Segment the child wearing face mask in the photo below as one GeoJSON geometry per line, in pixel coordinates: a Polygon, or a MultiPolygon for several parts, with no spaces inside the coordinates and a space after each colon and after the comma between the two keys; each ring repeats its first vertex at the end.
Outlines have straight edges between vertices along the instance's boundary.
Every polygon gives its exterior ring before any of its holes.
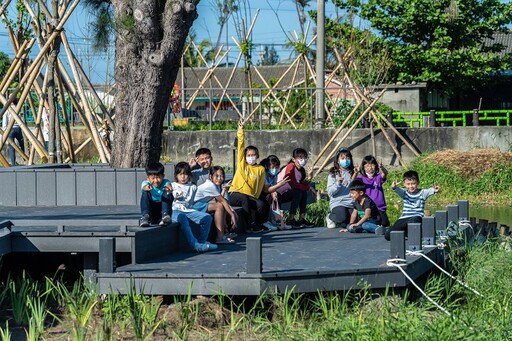
{"type": "MultiPolygon", "coordinates": [[[[259,198],[263,200],[271,207],[274,202],[278,202],[278,196],[277,189],[283,186],[290,180],[286,177],[278,181],[278,175],[280,171],[280,162],[279,158],[275,155],[270,155],[259,163],[265,168],[265,184],[262,192],[259,198]]],[[[262,224],[265,228],[271,231],[275,231],[279,227],[274,225],[269,221],[262,224]]],[[[285,229],[292,228],[287,225],[285,225],[285,229]]]]}
{"type": "Polygon", "coordinates": [[[352,156],[351,152],[348,149],[342,148],[336,153],[333,166],[330,170],[327,181],[327,190],[329,198],[330,213],[326,216],[326,222],[327,228],[336,228],[338,224],[341,228],[345,228],[350,221],[351,214],[353,209],[353,201],[350,195],[350,190],[349,186],[355,175],[352,156]]]}
{"type": "Polygon", "coordinates": [[[296,228],[307,227],[312,227],[314,224],[306,220],[305,217],[307,205],[307,194],[310,189],[311,191],[310,181],[312,174],[312,169],[309,169],[307,174],[305,168],[308,158],[306,150],[302,148],[295,148],[292,153],[292,158],[286,167],[278,174],[278,181],[288,177],[289,181],[276,190],[278,194],[279,203],[291,202],[289,214],[286,224],[296,228]],[[299,217],[296,221],[295,216],[299,209],[299,217]]]}
{"type": "Polygon", "coordinates": [[[379,164],[373,155],[368,155],[363,158],[360,168],[355,166],[355,174],[359,173],[356,179],[362,180],[366,187],[365,193],[376,205],[379,212],[380,219],[379,220],[379,224],[385,227],[389,226],[389,220],[386,211],[387,208],[384,193],[383,184],[386,180],[388,172],[381,162],[379,164]]]}
{"type": "Polygon", "coordinates": [[[266,202],[260,198],[265,182],[265,171],[264,167],[258,164],[259,150],[254,146],[245,146],[244,120],[240,119],[238,126],[237,135],[238,141],[237,150],[238,154],[237,159],[237,168],[233,178],[231,186],[229,190],[231,205],[242,207],[242,218],[245,222],[247,227],[247,232],[259,232],[263,231],[262,224],[267,221],[269,213],[269,208],[266,202]]]}

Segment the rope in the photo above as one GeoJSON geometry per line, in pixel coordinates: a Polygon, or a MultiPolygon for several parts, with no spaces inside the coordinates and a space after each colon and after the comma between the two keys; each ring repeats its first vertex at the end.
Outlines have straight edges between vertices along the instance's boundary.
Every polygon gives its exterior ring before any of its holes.
{"type": "Polygon", "coordinates": [[[451,314],[445,309],[437,303],[424,292],[412,279],[405,271],[402,267],[402,266],[406,265],[407,261],[405,259],[395,258],[393,259],[389,259],[386,264],[389,266],[395,267],[399,269],[403,274],[416,288],[420,293],[439,309],[445,313],[449,316],[451,316],[451,314]]]}
{"type": "Polygon", "coordinates": [[[471,291],[477,295],[481,297],[483,297],[483,295],[476,290],[470,287],[466,284],[454,276],[452,275],[428,257],[422,252],[416,251],[406,251],[406,254],[409,255],[421,256],[426,259],[444,273],[448,276],[467,289],[471,291]]]}

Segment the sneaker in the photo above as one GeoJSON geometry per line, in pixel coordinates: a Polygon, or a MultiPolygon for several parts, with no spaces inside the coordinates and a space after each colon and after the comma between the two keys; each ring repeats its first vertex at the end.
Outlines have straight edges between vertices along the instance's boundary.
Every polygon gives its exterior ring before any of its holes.
{"type": "Polygon", "coordinates": [[[217,245],[206,242],[204,243],[196,243],[194,247],[194,251],[195,250],[198,252],[205,252],[211,250],[217,249],[217,245]]]}
{"type": "Polygon", "coordinates": [[[209,250],[214,250],[218,248],[218,245],[216,244],[211,243],[207,241],[204,243],[207,244],[209,248],[209,250]]]}
{"type": "Polygon", "coordinates": [[[139,226],[142,227],[149,227],[151,223],[151,222],[150,218],[148,214],[144,214],[139,220],[139,226]]]}
{"type": "Polygon", "coordinates": [[[330,229],[332,229],[336,228],[336,223],[329,218],[329,214],[330,215],[329,213],[326,217],[326,227],[330,229]]]}
{"type": "Polygon", "coordinates": [[[292,229],[296,229],[300,228],[300,225],[298,221],[297,221],[293,218],[288,220],[287,220],[285,224],[289,226],[291,226],[292,229]]]}
{"type": "Polygon", "coordinates": [[[258,233],[263,232],[264,229],[259,225],[255,224],[251,224],[248,230],[246,231],[249,233],[258,233]]]}
{"type": "Polygon", "coordinates": [[[313,227],[316,225],[308,221],[304,218],[302,219],[301,219],[296,223],[301,227],[313,227]]]}
{"type": "Polygon", "coordinates": [[[385,228],[383,226],[379,225],[375,230],[375,235],[384,235],[385,232],[385,228]]]}
{"type": "Polygon", "coordinates": [[[169,214],[165,212],[166,213],[162,213],[162,217],[160,222],[159,225],[162,226],[168,225],[171,221],[171,218],[169,214]]]}
{"type": "Polygon", "coordinates": [[[236,234],[238,233],[232,232],[225,234],[226,237],[234,239],[235,238],[239,235],[236,234]]]}
{"type": "Polygon", "coordinates": [[[274,231],[278,230],[278,227],[269,222],[266,222],[262,224],[264,228],[268,229],[270,231],[274,231]]]}

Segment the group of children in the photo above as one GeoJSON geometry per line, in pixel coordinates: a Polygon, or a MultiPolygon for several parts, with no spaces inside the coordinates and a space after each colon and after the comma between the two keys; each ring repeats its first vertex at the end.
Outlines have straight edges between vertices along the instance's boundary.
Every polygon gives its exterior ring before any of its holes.
{"type": "Polygon", "coordinates": [[[351,152],[347,149],[343,148],[336,153],[333,166],[330,170],[327,183],[327,190],[330,201],[330,211],[326,218],[326,224],[328,228],[342,227],[340,232],[346,232],[359,233],[364,232],[382,235],[389,241],[391,231],[407,231],[407,224],[419,222],[424,215],[424,206],[427,198],[438,192],[439,188],[435,183],[432,188],[424,189],[419,188],[419,177],[417,172],[413,170],[406,171],[403,176],[403,183],[405,189],[399,187],[396,181],[392,183],[392,189],[404,201],[402,214],[396,222],[391,227],[386,211],[386,204],[383,187],[388,173],[382,163],[378,163],[375,157],[370,155],[364,157],[360,167],[354,164],[351,152]]]}
{"type": "Polygon", "coordinates": [[[146,168],[147,179],[141,184],[141,213],[140,226],[146,227],[152,224],[167,225],[172,221],[179,222],[182,231],[190,247],[199,252],[217,249],[217,244],[229,244],[235,242],[235,228],[239,219],[243,220],[248,232],[307,227],[313,226],[305,217],[308,191],[314,191],[310,183],[312,169],[306,171],[307,153],[304,149],[298,148],[293,151],[291,161],[281,169],[279,159],[273,154],[258,163],[259,151],[255,146],[245,146],[244,123],[241,119],[237,130],[238,148],[237,168],[232,181],[225,183],[224,168],[212,165],[213,160],[210,149],[200,148],[189,162],[179,162],[175,165],[174,182],[165,179],[164,166],[160,163],[149,164],[146,168]],[[270,210],[287,202],[291,203],[287,222],[279,225],[269,223],[270,210]],[[211,244],[208,240],[212,218],[216,229],[216,242],[211,244]],[[200,226],[199,236],[195,238],[190,226],[190,220],[200,226]],[[242,216],[238,216],[233,206],[240,207],[242,216]]]}
{"type": "MultiPolygon", "coordinates": [[[[291,160],[282,168],[278,156],[270,155],[258,163],[259,151],[254,145],[245,146],[244,123],[241,119],[237,130],[238,150],[237,167],[232,181],[225,182],[224,168],[212,165],[213,158],[210,149],[200,148],[190,162],[178,162],[175,166],[174,183],[164,178],[164,165],[157,163],[146,166],[147,179],[141,184],[141,213],[140,226],[145,227],[157,222],[161,225],[167,225],[172,221],[179,222],[183,233],[190,247],[201,252],[216,249],[218,244],[235,243],[237,221],[243,220],[248,232],[307,227],[314,226],[306,218],[308,191],[315,191],[311,184],[312,168],[305,169],[309,156],[304,148],[293,149],[291,160]],[[270,212],[280,211],[279,207],[284,203],[290,203],[289,213],[286,222],[269,222],[270,212]],[[216,242],[211,244],[208,240],[212,220],[216,229],[216,242]],[[200,226],[199,237],[194,236],[190,226],[190,220],[200,226]],[[238,216],[233,206],[240,207],[241,217],[238,216]]],[[[383,234],[388,241],[392,231],[405,231],[409,222],[420,222],[424,214],[424,205],[427,198],[440,190],[438,186],[426,189],[419,189],[419,175],[413,170],[404,173],[403,182],[405,189],[398,187],[398,182],[393,182],[392,189],[404,200],[404,209],[399,219],[390,228],[383,188],[388,173],[385,167],[370,155],[363,158],[360,166],[355,166],[350,150],[343,148],[336,153],[334,163],[328,175],[327,190],[330,201],[330,211],[326,218],[327,228],[341,227],[340,232],[383,234]]],[[[281,220],[283,214],[277,214],[281,220]]]]}

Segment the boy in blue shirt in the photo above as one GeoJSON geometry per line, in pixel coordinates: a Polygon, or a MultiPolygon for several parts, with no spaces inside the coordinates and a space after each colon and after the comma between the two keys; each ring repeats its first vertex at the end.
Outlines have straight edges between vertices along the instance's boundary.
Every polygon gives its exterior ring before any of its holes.
{"type": "Polygon", "coordinates": [[[160,162],[149,164],[145,169],[146,171],[147,179],[142,182],[141,187],[141,196],[140,203],[142,216],[138,224],[142,227],[148,227],[150,224],[158,222],[160,226],[168,225],[171,221],[171,215],[173,197],[171,183],[169,180],[164,178],[164,167],[160,162]]]}
{"type": "Polygon", "coordinates": [[[418,188],[420,182],[418,173],[413,170],[405,172],[403,176],[403,183],[406,189],[400,188],[397,182],[393,182],[392,187],[393,191],[400,197],[403,199],[403,208],[401,216],[399,218],[391,228],[386,230],[385,235],[385,240],[390,240],[390,233],[393,231],[405,231],[407,236],[407,227],[408,223],[421,223],[424,215],[424,207],[426,199],[439,191],[439,187],[436,183],[432,188],[424,189],[418,188]]]}

